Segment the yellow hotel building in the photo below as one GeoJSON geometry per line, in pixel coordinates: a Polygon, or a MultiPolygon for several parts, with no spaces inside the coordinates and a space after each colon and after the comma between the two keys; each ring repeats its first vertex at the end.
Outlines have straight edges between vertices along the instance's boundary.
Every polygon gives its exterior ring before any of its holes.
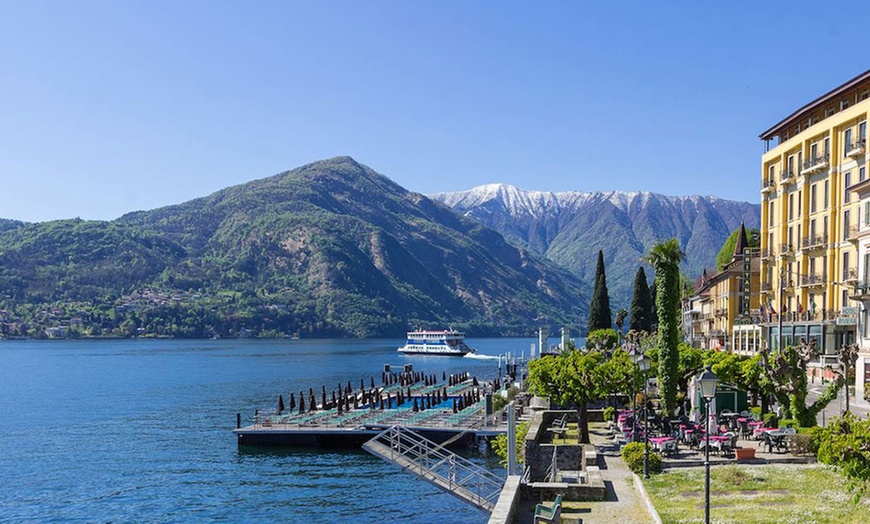
{"type": "Polygon", "coordinates": [[[814,338],[825,355],[834,355],[843,343],[855,342],[857,304],[850,301],[849,296],[858,278],[858,260],[856,244],[849,240],[856,235],[859,222],[859,200],[848,188],[865,180],[867,156],[866,147],[867,119],[870,108],[870,71],[867,71],[798,109],[759,136],[765,143],[761,169],[761,303],[764,308],[763,323],[766,328],[768,348],[777,349],[781,338],[783,346],[791,345],[803,338],[814,338]]]}

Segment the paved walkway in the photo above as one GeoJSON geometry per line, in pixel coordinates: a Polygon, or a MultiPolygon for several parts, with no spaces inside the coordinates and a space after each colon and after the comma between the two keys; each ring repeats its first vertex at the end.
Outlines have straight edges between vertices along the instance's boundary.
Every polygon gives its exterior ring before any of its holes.
{"type": "Polygon", "coordinates": [[[619,448],[613,445],[612,432],[603,425],[592,423],[590,427],[590,439],[599,451],[599,464],[604,481],[607,488],[607,499],[599,502],[581,502],[582,508],[589,508],[579,514],[585,524],[647,524],[653,521],[639,493],[634,486],[633,475],[621,457],[619,448]]]}

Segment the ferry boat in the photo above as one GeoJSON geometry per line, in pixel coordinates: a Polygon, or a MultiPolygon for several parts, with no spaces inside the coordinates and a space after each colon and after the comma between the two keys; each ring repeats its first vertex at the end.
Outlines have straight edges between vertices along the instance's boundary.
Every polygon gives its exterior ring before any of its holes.
{"type": "Polygon", "coordinates": [[[412,331],[407,333],[407,337],[406,344],[398,349],[398,351],[407,354],[452,355],[459,356],[463,356],[469,353],[475,353],[475,350],[464,343],[465,333],[451,329],[436,331],[422,330],[412,331]]]}

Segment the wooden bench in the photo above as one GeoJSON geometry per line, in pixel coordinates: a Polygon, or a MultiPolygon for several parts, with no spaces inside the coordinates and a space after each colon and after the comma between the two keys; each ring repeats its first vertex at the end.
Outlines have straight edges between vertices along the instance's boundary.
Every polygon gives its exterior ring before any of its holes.
{"type": "Polygon", "coordinates": [[[534,523],[543,522],[561,523],[562,498],[561,494],[556,496],[556,497],[552,506],[548,506],[539,502],[536,506],[534,517],[534,523]]]}

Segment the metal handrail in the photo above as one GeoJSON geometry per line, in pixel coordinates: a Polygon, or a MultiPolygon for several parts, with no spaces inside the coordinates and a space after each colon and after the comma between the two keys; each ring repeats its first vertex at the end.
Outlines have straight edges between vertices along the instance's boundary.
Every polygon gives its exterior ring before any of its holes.
{"type": "Polygon", "coordinates": [[[504,484],[504,479],[492,472],[456,454],[410,430],[399,426],[392,426],[374,437],[371,442],[377,442],[389,447],[390,451],[389,457],[384,457],[396,464],[401,457],[412,464],[407,470],[432,483],[432,476],[440,480],[436,485],[478,507],[493,510],[504,484]]]}

